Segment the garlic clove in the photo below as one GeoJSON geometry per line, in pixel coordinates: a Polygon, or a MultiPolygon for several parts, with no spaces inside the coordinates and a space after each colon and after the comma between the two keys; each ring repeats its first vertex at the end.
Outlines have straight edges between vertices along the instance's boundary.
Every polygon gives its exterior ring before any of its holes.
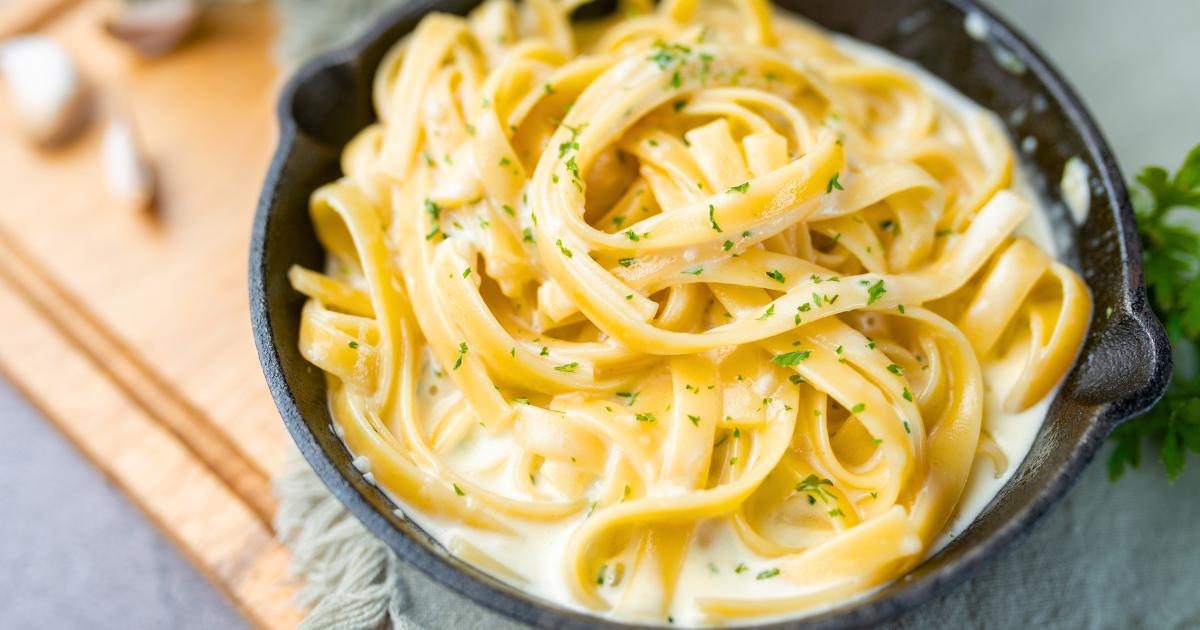
{"type": "Polygon", "coordinates": [[[148,210],[153,206],[156,190],[156,183],[153,169],[143,152],[133,128],[128,120],[114,116],[106,125],[102,141],[102,164],[106,186],[114,199],[132,210],[139,211],[148,210]]]}
{"type": "Polygon", "coordinates": [[[89,115],[90,105],[86,88],[68,51],[52,39],[38,35],[28,35],[10,39],[0,44],[0,74],[6,84],[13,103],[13,109],[21,129],[31,141],[44,145],[64,143],[84,127],[89,115]]]}
{"type": "Polygon", "coordinates": [[[173,50],[193,31],[200,12],[193,0],[149,0],[140,2],[125,2],[122,9],[105,23],[105,27],[109,34],[127,43],[146,56],[161,56],[173,50]]]}

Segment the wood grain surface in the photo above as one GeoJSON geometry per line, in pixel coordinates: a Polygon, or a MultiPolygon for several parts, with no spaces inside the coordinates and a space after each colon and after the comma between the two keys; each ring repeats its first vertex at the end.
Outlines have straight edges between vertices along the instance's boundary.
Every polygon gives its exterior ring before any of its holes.
{"type": "Polygon", "coordinates": [[[268,481],[281,465],[288,441],[259,370],[249,327],[246,272],[250,227],[258,192],[277,134],[273,110],[280,72],[270,56],[276,21],[266,4],[220,7],[207,12],[195,36],[176,52],[159,60],[145,60],[104,33],[100,25],[113,5],[105,0],[35,1],[25,4],[38,10],[0,14],[0,34],[34,30],[52,37],[70,49],[93,91],[94,122],[78,140],[56,151],[40,150],[24,143],[0,97],[0,255],[0,368],[96,466],[111,478],[257,628],[291,628],[299,618],[286,574],[286,553],[274,540],[269,521],[275,509],[268,481]],[[103,187],[99,147],[104,123],[111,115],[131,118],[158,173],[159,205],[153,216],[134,213],[111,200],[103,187]]]}

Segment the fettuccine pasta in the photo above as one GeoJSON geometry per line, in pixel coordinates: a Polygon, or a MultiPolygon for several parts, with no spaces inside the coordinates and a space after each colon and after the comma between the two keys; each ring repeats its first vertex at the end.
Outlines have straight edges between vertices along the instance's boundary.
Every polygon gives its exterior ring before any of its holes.
{"type": "Polygon", "coordinates": [[[1090,319],[1091,297],[1080,277],[1020,232],[1036,201],[1017,185],[1012,145],[993,115],[877,51],[837,39],[758,0],[624,2],[616,18],[573,24],[574,0],[489,0],[467,17],[431,14],[383,59],[373,87],[378,120],[345,147],[341,178],[312,195],[311,216],[329,261],[325,272],[293,268],[291,284],[306,297],[299,343],[305,357],[325,372],[334,424],[362,470],[454,553],[493,575],[562,604],[620,618],[700,624],[813,611],[894,580],[925,558],[955,517],[976,467],[998,477],[1025,454],[1006,447],[1001,431],[1022,413],[1038,415],[1075,358],[1090,319]]]}

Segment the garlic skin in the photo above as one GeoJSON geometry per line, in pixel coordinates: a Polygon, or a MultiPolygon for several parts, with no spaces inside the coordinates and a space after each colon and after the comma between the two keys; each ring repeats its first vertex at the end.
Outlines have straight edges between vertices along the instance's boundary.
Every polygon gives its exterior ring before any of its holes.
{"type": "Polygon", "coordinates": [[[155,57],[164,55],[175,49],[194,29],[201,11],[192,0],[145,0],[137,3],[124,2],[121,9],[106,22],[105,27],[108,33],[130,45],[144,56],[155,57]]]}
{"type": "Polygon", "coordinates": [[[156,185],[154,171],[138,143],[137,137],[129,121],[119,117],[113,117],[107,124],[104,131],[101,148],[102,165],[105,183],[112,197],[121,204],[135,211],[145,211],[151,209],[155,201],[156,185]]]}
{"type": "Polygon", "coordinates": [[[84,127],[90,112],[90,105],[86,89],[74,62],[66,49],[50,38],[38,35],[27,35],[13,38],[0,43],[0,73],[7,87],[18,123],[29,140],[39,145],[51,145],[64,143],[72,138],[84,127]]]}

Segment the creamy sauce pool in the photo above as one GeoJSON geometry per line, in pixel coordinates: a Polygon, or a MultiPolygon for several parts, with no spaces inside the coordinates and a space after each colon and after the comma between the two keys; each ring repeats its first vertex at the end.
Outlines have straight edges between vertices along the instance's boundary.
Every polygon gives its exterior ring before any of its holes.
{"type": "MultiPolygon", "coordinates": [[[[560,561],[569,537],[587,515],[552,523],[511,522],[516,535],[481,531],[423,513],[387,493],[399,507],[396,513],[413,521],[454,554],[501,579],[542,598],[574,609],[585,610],[573,601],[561,573],[560,561]]],[[[927,552],[927,557],[936,553],[975,520],[1024,459],[1041,426],[1054,393],[1021,414],[1003,411],[1003,394],[1018,377],[1023,362],[1019,352],[985,367],[985,408],[983,426],[1007,461],[1004,471],[997,471],[990,457],[978,456],[955,514],[941,536],[927,552]]],[[[695,541],[683,565],[671,614],[675,625],[692,625],[706,622],[690,603],[695,596],[753,596],[761,598],[799,594],[798,588],[783,580],[753,580],[759,572],[778,565],[777,561],[761,558],[745,547],[728,523],[714,519],[698,522],[695,541]]],[[[454,469],[499,492],[518,495],[511,472],[504,467],[504,453],[516,445],[507,436],[491,436],[478,432],[445,455],[454,469]]],[[[839,47],[863,63],[901,68],[915,77],[940,103],[969,116],[994,116],[918,66],[875,47],[843,37],[834,36],[839,47]]],[[[1042,199],[1030,187],[1018,163],[1012,187],[1035,207],[1017,231],[1050,255],[1058,254],[1042,199]]],[[[615,617],[653,623],[661,618],[647,604],[656,600],[649,589],[662,588],[657,581],[623,589],[624,596],[614,596],[615,617]]],[[[428,370],[421,376],[421,414],[429,414],[450,402],[452,387],[447,380],[428,370]]],[[[369,462],[357,457],[355,464],[369,473],[369,462]]],[[[847,600],[829,601],[829,607],[844,604],[847,600]]]]}

